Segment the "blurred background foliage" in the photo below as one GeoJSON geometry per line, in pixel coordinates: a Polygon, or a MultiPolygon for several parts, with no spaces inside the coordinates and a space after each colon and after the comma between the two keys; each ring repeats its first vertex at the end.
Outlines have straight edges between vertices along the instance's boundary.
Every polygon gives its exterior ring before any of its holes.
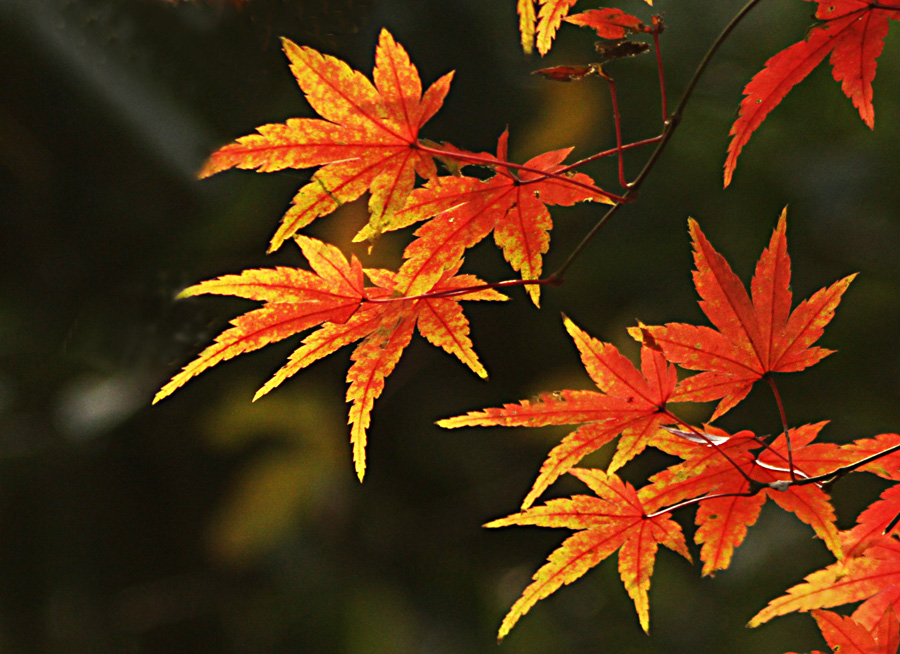
{"type": "MultiPolygon", "coordinates": [[[[774,112],[745,150],[732,188],[721,190],[721,165],[742,88],[770,55],[805,35],[812,8],[808,2],[764,2],[735,33],[704,78],[677,134],[636,204],[625,209],[577,261],[563,287],[546,291],[539,312],[517,291],[505,306],[468,306],[476,347],[492,376],[487,384],[429,345],[415,340],[390,379],[373,415],[365,485],[355,482],[347,439],[344,377],[349,353],[320,362],[256,404],[249,399],[296,344],[280,344],[215,369],[151,409],[153,392],[247,305],[222,298],[172,299],[187,284],[244,268],[303,263],[296,249],[263,255],[279,217],[308,172],[229,172],[199,183],[193,175],[210,151],[261,124],[310,113],[279,50],[280,35],[336,55],[369,74],[378,31],[386,26],[408,50],[427,84],[452,68],[458,71],[446,104],[422,135],[473,150],[491,150],[508,124],[513,161],[571,144],[580,157],[614,144],[607,90],[594,81],[557,85],[529,75],[536,67],[592,61],[592,36],[568,25],[544,62],[521,54],[513,1],[265,0],[186,2],[155,0],[3,0],[0,4],[0,267],[0,651],[53,653],[468,652],[779,652],[822,647],[808,616],[785,617],[754,631],[742,626],[766,602],[830,559],[808,529],[769,506],[726,572],[711,580],[667,551],[659,556],[651,590],[651,638],[643,635],[611,560],[531,611],[498,650],[493,638],[501,618],[564,533],[535,529],[482,530],[480,523],[515,511],[560,430],[438,430],[435,419],[560,388],[590,387],[560,320],[561,310],[597,337],[635,353],[623,330],[636,321],[702,320],[691,284],[686,218],[693,216],[746,280],[785,204],[797,299],[851,272],[861,271],[822,343],[841,351],[810,372],[783,378],[783,392],[793,424],[832,419],[823,436],[838,442],[900,429],[900,284],[898,34],[891,32],[876,80],[877,130],[868,131],[823,65],[774,112]]],[[[667,24],[663,45],[670,94],[675,100],[708,46],[740,2],[658,2],[667,24]]],[[[626,140],[645,138],[660,131],[655,62],[646,56],[610,65],[620,90],[626,140]]],[[[315,224],[309,232],[357,253],[367,265],[395,267],[407,234],[390,235],[369,255],[349,241],[367,217],[359,202],[315,224]]],[[[601,214],[596,206],[553,210],[555,229],[546,267],[553,269],[601,214]]],[[[760,391],[720,423],[725,428],[775,432],[779,423],[770,398],[760,391]]],[[[834,488],[841,526],[846,527],[883,486],[861,475],[834,488]]],[[[494,281],[511,277],[497,250],[488,242],[470,252],[465,270],[494,281]]],[[[667,462],[651,455],[625,469],[625,477],[638,480],[667,462]]],[[[604,186],[615,188],[612,161],[588,170],[604,186]]],[[[617,6],[649,19],[645,3],[625,0],[617,6]]],[[[575,482],[561,481],[550,493],[581,492],[575,482]]],[[[627,158],[631,175],[641,166],[643,152],[627,158]]]]}

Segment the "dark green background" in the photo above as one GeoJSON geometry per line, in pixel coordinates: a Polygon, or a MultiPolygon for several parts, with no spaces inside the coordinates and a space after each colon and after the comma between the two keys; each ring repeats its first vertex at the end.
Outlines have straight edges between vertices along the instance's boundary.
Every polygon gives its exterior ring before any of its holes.
{"type": "MultiPolygon", "coordinates": [[[[824,64],[773,113],[744,151],[732,188],[721,190],[721,166],[742,88],[769,56],[804,36],[814,5],[796,0],[763,1],[715,60],[639,202],[625,209],[575,263],[563,288],[546,290],[540,312],[517,290],[509,304],[468,306],[475,345],[492,378],[485,383],[417,336],[374,407],[365,484],[353,476],[343,398],[349,349],[315,365],[254,405],[249,399],[300,340],[273,346],[207,372],[158,406],[149,406],[154,392],[248,305],[219,297],[173,302],[177,290],[200,280],[250,267],[303,263],[294,247],[266,257],[266,244],[306,171],[261,175],[239,170],[196,182],[194,174],[210,151],[259,125],[310,113],[288,70],[277,39],[281,35],[339,56],[369,75],[378,31],[386,26],[409,51],[426,84],[456,69],[452,92],[422,135],[473,150],[491,150],[508,124],[513,161],[572,144],[580,157],[614,144],[607,93],[600,83],[552,84],[528,74],[540,66],[591,62],[592,36],[568,25],[545,61],[521,54],[513,1],[249,0],[242,6],[138,0],[1,0],[0,19],[0,652],[56,653],[465,652],[785,652],[823,647],[811,618],[793,615],[752,631],[742,625],[769,600],[832,559],[809,528],[768,506],[729,570],[710,580],[668,550],[659,555],[650,593],[651,637],[642,634],[612,559],[533,609],[499,648],[493,640],[501,618],[564,533],[530,528],[483,530],[480,524],[516,510],[546,454],[564,430],[438,430],[433,420],[553,389],[590,387],[559,317],[563,311],[591,334],[635,352],[624,330],[636,321],[702,320],[691,284],[686,218],[693,216],[746,280],[785,204],[797,301],[848,273],[860,271],[821,344],[841,352],[803,375],[784,376],[781,387],[792,424],[832,419],[822,437],[839,442],[900,429],[900,261],[897,33],[890,34],[876,80],[877,131],[868,131],[824,64]]],[[[662,45],[672,101],[738,2],[658,1],[667,23],[662,45]]],[[[648,55],[609,66],[619,85],[626,140],[650,137],[660,129],[655,63],[648,55]]],[[[598,206],[553,209],[555,228],[546,267],[557,265],[600,215],[598,206]]],[[[884,485],[859,474],[834,488],[840,525],[845,528],[884,485]]],[[[719,423],[729,429],[778,430],[772,399],[761,391],[719,423]]],[[[366,217],[354,206],[316,223],[308,232],[345,246],[366,217]]],[[[470,252],[465,270],[495,281],[512,276],[495,247],[488,241],[470,252]]],[[[371,258],[354,248],[367,266],[395,266],[408,233],[382,241],[371,258]]],[[[667,463],[650,454],[623,471],[633,481],[667,463]]],[[[612,162],[588,170],[600,184],[615,190],[612,162]]],[[[627,0],[619,6],[649,20],[652,11],[642,2],[627,0]]],[[[574,481],[563,481],[550,494],[582,492],[574,481]]],[[[627,160],[632,176],[643,162],[640,152],[627,160]]],[[[691,509],[676,516],[689,526],[691,509]]]]}

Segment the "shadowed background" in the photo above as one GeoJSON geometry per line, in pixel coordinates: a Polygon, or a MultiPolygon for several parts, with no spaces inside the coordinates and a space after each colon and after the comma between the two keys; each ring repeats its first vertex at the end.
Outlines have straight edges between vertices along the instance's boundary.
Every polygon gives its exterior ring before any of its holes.
{"type": "MultiPolygon", "coordinates": [[[[742,625],[768,601],[831,559],[808,528],[769,505],[729,569],[711,580],[669,551],[660,552],[651,588],[651,638],[642,633],[612,559],[532,609],[498,650],[494,640],[499,621],[565,532],[527,528],[483,530],[480,524],[515,511],[562,430],[438,430],[435,419],[563,388],[591,387],[559,315],[635,354],[624,329],[636,322],[703,321],[691,283],[686,217],[695,216],[709,238],[747,280],[783,206],[789,205],[788,236],[796,302],[850,272],[861,271],[821,343],[840,352],[805,374],[780,378],[792,424],[832,419],[822,437],[842,442],[900,428],[898,161],[900,93],[896,28],[889,37],[875,84],[876,132],[866,129],[824,65],[786,99],[748,143],[730,189],[721,190],[721,166],[742,88],[768,57],[806,34],[810,3],[763,3],[738,30],[707,73],[676,135],[636,204],[623,210],[572,266],[564,287],[545,290],[539,312],[515,289],[506,305],[467,304],[475,346],[492,377],[484,383],[442,352],[415,338],[374,407],[365,484],[355,481],[343,400],[349,348],[313,366],[255,404],[249,400],[299,342],[298,338],[237,359],[204,374],[155,407],[153,393],[249,304],[224,298],[173,299],[181,287],[249,267],[304,264],[295,247],[264,255],[277,221],[309,172],[227,172],[200,183],[194,174],[211,151],[261,124],[312,114],[295,84],[279,46],[280,35],[338,56],[370,75],[378,31],[386,26],[410,54],[426,84],[456,69],[449,98],[421,135],[475,151],[492,150],[508,125],[512,161],[571,145],[577,158],[614,145],[608,94],[597,80],[558,85],[529,75],[534,68],[592,61],[591,33],[568,25],[545,60],[521,54],[513,1],[265,0],[173,3],[155,0],[5,0],[0,6],[0,625],[0,651],[49,653],[156,652],[667,652],[780,652],[823,647],[811,618],[793,615],[752,631],[742,625]]],[[[668,26],[662,41],[673,104],[705,51],[740,3],[657,2],[668,26]]],[[[660,130],[655,61],[648,55],[608,66],[618,82],[626,141],[650,137],[660,130]]],[[[408,233],[387,236],[370,256],[349,241],[367,217],[358,202],[316,222],[307,232],[350,249],[368,266],[396,267],[408,233]]],[[[552,209],[555,227],[545,269],[553,270],[602,213],[598,206],[552,209]]],[[[840,527],[847,527],[884,485],[860,474],[834,488],[840,527]]],[[[718,424],[727,429],[778,430],[778,415],[762,389],[718,424]]],[[[513,277],[490,239],[470,252],[464,270],[492,281],[513,277]]],[[[622,472],[634,482],[667,464],[651,454],[622,472]]],[[[603,186],[616,191],[613,161],[586,170],[603,186]]],[[[559,482],[548,495],[583,492],[575,480],[559,482]]],[[[645,3],[625,0],[620,7],[649,20],[645,3]]],[[[626,160],[632,176],[644,161],[638,152],[626,160]]],[[[684,510],[675,517],[689,526],[694,511],[684,510]]],[[[608,451],[586,462],[604,466],[608,451]]]]}

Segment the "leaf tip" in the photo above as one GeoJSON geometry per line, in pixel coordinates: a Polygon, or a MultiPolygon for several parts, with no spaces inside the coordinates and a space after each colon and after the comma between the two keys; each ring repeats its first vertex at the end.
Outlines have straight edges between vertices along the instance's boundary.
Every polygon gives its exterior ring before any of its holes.
{"type": "Polygon", "coordinates": [[[727,188],[731,183],[734,169],[734,164],[729,161],[725,166],[723,186],[723,189],[727,188]]]}

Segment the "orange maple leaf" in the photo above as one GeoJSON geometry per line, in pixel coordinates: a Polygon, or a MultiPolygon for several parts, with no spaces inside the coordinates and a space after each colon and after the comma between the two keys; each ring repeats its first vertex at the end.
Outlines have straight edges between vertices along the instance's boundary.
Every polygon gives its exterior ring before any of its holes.
{"type": "Polygon", "coordinates": [[[522,508],[527,508],[560,476],[568,471],[586,456],[621,435],[616,451],[608,470],[614,472],[643,450],[661,425],[678,421],[666,408],[666,402],[675,394],[676,380],[674,367],[667,364],[659,352],[646,346],[642,348],[640,371],[612,345],[592,338],[565,317],[565,326],[577,346],[586,370],[601,392],[568,390],[542,396],[535,402],[525,400],[517,404],[508,404],[501,408],[491,408],[437,421],[438,425],[447,428],[474,426],[531,426],[582,424],[549,453],[531,490],[523,501],[522,508]]]}
{"type": "Polygon", "coordinates": [[[596,469],[574,469],[569,472],[586,484],[598,497],[578,495],[571,498],[550,500],[545,504],[487,523],[486,527],[527,525],[578,530],[548,557],[548,562],[533,575],[534,582],[526,588],[505,617],[499,630],[498,639],[505,637],[520,618],[538,601],[550,595],[562,586],[573,582],[619,549],[618,565],[620,577],[635,605],[641,627],[646,633],[649,629],[649,612],[648,593],[658,545],[663,545],[691,560],[680,526],[665,513],[650,517],[644,507],[642,494],[616,476],[596,469]]]}
{"type": "Polygon", "coordinates": [[[746,85],[738,116],[730,131],[732,137],[725,165],[724,183],[726,187],[730,184],[739,155],[753,133],[792,88],[808,76],[829,53],[834,79],[841,83],[842,90],[858,110],[862,119],[870,129],[874,127],[873,89],[872,84],[876,73],[877,59],[883,50],[883,41],[888,32],[890,19],[900,19],[900,0],[886,0],[877,4],[867,0],[818,0],[818,6],[815,16],[821,22],[809,31],[805,39],[778,53],[767,61],[764,68],[746,85]]]}
{"type": "Polygon", "coordinates": [[[794,612],[806,612],[815,609],[832,607],[865,600],[853,613],[853,618],[869,628],[875,625],[888,606],[893,605],[896,610],[900,604],[900,543],[893,537],[882,536],[870,542],[863,555],[848,558],[830,565],[807,576],[804,582],[789,589],[784,596],[777,598],[750,620],[748,626],[755,627],[775,617],[794,612]]]}
{"type": "MultiPolygon", "coordinates": [[[[829,611],[815,610],[810,613],[815,619],[826,641],[835,654],[896,654],[900,640],[900,625],[893,610],[890,606],[874,630],[868,629],[852,618],[839,615],[829,611]]],[[[813,654],[822,654],[815,651],[813,654]]]]}
{"type": "Polygon", "coordinates": [[[704,401],[721,400],[711,420],[715,420],[743,400],[755,383],[770,373],[801,371],[833,352],[813,345],[832,318],[844,292],[855,276],[851,275],[818,292],[791,311],[790,260],[786,249],[786,209],[781,215],[768,247],[758,261],[751,285],[752,299],[725,259],[711,246],[694,220],[689,220],[689,230],[693,239],[695,264],[694,283],[701,298],[700,307],[716,328],[675,323],[651,327],[643,326],[629,330],[636,339],[650,337],[661,349],[667,360],[688,369],[703,371],[681,382],[674,401],[704,401]]]}
{"type": "MultiPolygon", "coordinates": [[[[719,429],[708,427],[708,442],[690,433],[691,441],[674,435],[658,436],[650,444],[686,459],[649,478],[652,485],[646,487],[645,507],[655,510],[689,499],[709,497],[698,502],[696,542],[702,546],[700,558],[704,563],[702,574],[709,575],[729,567],[734,550],[743,542],[749,527],[756,523],[762,507],[769,498],[810,526],[839,559],[843,554],[835,520],[835,514],[827,494],[815,485],[791,485],[785,491],[766,488],[747,496],[750,486],[748,478],[763,484],[790,479],[786,441],[783,434],[758,455],[752,453],[766,445],[747,430],[731,436],[719,429]]],[[[828,454],[837,451],[837,446],[830,444],[812,444],[825,422],[790,430],[795,477],[808,478],[839,467],[840,463],[829,461],[828,454]]]]}
{"type": "Polygon", "coordinates": [[[621,9],[612,8],[591,9],[585,12],[565,17],[565,21],[576,25],[593,28],[599,37],[607,39],[622,39],[630,32],[642,32],[648,30],[642,21],[636,17],[625,13],[621,9]]]}
{"type": "MultiPolygon", "coordinates": [[[[895,485],[885,490],[880,497],[858,516],[856,527],[839,533],[844,559],[808,575],[804,582],[789,589],[784,596],[774,599],[750,621],[749,626],[755,627],[775,617],[797,611],[804,612],[862,601],[852,615],[854,620],[868,630],[884,634],[886,628],[883,622],[887,610],[896,611],[900,606],[900,544],[898,540],[897,517],[900,512],[900,486],[895,485]]],[[[841,447],[834,454],[839,467],[850,462],[859,462],[869,456],[876,455],[898,445],[900,438],[895,434],[883,434],[873,438],[860,440],[841,447]]],[[[888,472],[870,463],[860,469],[891,478],[896,472],[891,465],[888,472]]],[[[874,463],[892,458],[891,454],[876,459],[874,463]]],[[[884,635],[875,637],[879,644],[886,642],[884,635]]],[[[890,640],[897,643],[897,636],[892,636],[890,640]]]]}
{"type": "MultiPolygon", "coordinates": [[[[890,448],[900,446],[900,434],[892,433],[878,434],[872,438],[860,439],[842,446],[841,449],[849,461],[860,461],[868,457],[885,451],[890,448]]],[[[863,471],[870,472],[889,480],[900,481],[900,452],[894,452],[876,458],[859,469],[863,471]]]]}
{"type": "MultiPolygon", "coordinates": [[[[456,265],[466,249],[475,245],[493,231],[495,241],[512,267],[526,280],[540,279],[542,269],[542,256],[548,251],[552,224],[548,206],[568,206],[588,200],[611,204],[612,200],[594,185],[590,177],[582,173],[569,174],[563,179],[541,175],[561,170],[562,162],[572,149],[568,148],[542,154],[526,162],[528,169],[514,173],[502,165],[507,162],[508,130],[499,137],[497,156],[479,155],[494,162],[497,174],[486,180],[465,176],[439,176],[412,192],[405,207],[391,218],[384,231],[399,229],[427,220],[415,233],[416,238],[404,251],[405,262],[397,277],[404,293],[416,294],[427,288],[448,268],[456,265]]],[[[539,303],[540,288],[532,284],[526,289],[535,304],[539,303]]],[[[372,234],[365,228],[353,239],[357,241],[369,239],[372,234]]]]}
{"type": "Polygon", "coordinates": [[[231,295],[265,302],[264,306],[232,320],[233,327],[224,332],[156,394],[154,403],[166,397],[191,378],[222,361],[284,339],[318,325],[323,326],[303,339],[302,346],[291,354],[288,361],[254,396],[256,400],[305,367],[347,345],[362,340],[352,354],[353,363],[348,372],[347,401],[351,403],[349,419],[356,472],[361,481],[364,477],[366,434],[374,402],[383,390],[385,378],[392,372],[416,328],[425,339],[458,358],[482,378],[488,376],[472,348],[468,323],[459,305],[460,300],[506,300],[505,296],[491,289],[482,288],[483,282],[472,275],[456,275],[457,269],[451,269],[430,289],[436,296],[409,298],[395,295],[394,273],[375,269],[364,270],[354,256],[349,263],[336,247],[296,234],[295,239],[312,267],[312,271],[289,268],[270,270],[251,270],[200,283],[185,290],[180,297],[205,294],[231,295]],[[377,285],[373,287],[363,287],[363,272],[377,285]],[[472,288],[472,292],[441,296],[441,294],[472,288]]]}
{"type": "Polygon", "coordinates": [[[440,108],[449,89],[452,73],[443,76],[423,94],[419,75],[405,51],[386,30],[382,30],[376,52],[374,83],[339,59],[283,38],[283,46],[297,82],[312,107],[323,119],[293,118],[282,124],[262,125],[256,134],[245,136],[215,152],[198,175],[205,177],[233,167],[269,172],[285,169],[322,166],[298,192],[271,241],[269,251],[274,251],[298,230],[369,191],[370,229],[377,235],[387,219],[404,205],[414,185],[416,173],[426,179],[437,173],[432,158],[416,149],[419,130],[440,108]]]}
{"type": "Polygon", "coordinates": [[[857,518],[857,525],[842,534],[843,547],[847,556],[858,556],[873,542],[878,540],[887,533],[895,532],[897,527],[897,518],[900,513],[900,485],[895,485],[888,488],[881,494],[880,498],[867,507],[857,518]]]}

